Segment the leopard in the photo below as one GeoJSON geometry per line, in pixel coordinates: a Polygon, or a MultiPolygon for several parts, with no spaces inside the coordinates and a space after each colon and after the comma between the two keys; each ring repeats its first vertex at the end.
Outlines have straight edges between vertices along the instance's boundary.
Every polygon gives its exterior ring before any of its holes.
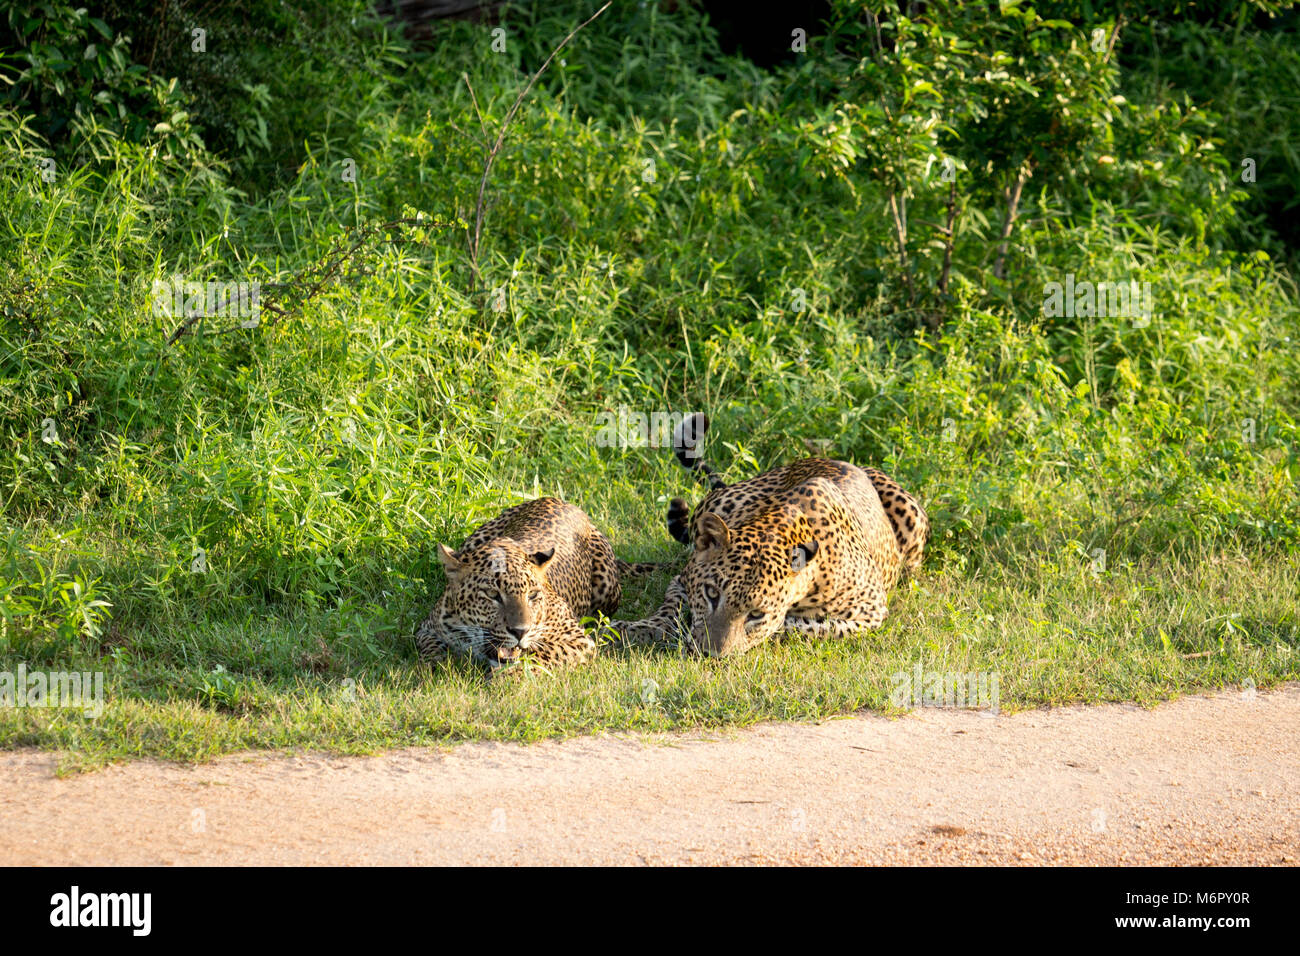
{"type": "Polygon", "coordinates": [[[880,627],[887,615],[887,595],[903,574],[919,570],[930,535],[930,521],[920,502],[882,471],[820,456],[800,459],[729,486],[698,451],[709,424],[708,416],[698,412],[679,423],[671,441],[677,461],[710,489],[691,511],[680,497],[670,501],[667,518],[670,535],[693,548],[681,572],[671,580],[662,606],[645,620],[612,622],[613,631],[632,644],[677,640],[685,648],[714,658],[739,654],[781,634],[792,632],[828,638],[841,637],[880,627]]]}
{"type": "Polygon", "coordinates": [[[657,564],[626,562],[616,557],[610,541],[580,508],[554,497],[542,497],[510,507],[472,532],[458,551],[439,542],[436,550],[448,583],[443,594],[419,629],[415,638],[420,658],[430,664],[452,655],[463,655],[488,666],[490,676],[504,666],[526,661],[545,668],[568,667],[588,662],[597,655],[597,642],[580,624],[581,617],[614,614],[621,600],[623,578],[655,571],[657,564]]]}

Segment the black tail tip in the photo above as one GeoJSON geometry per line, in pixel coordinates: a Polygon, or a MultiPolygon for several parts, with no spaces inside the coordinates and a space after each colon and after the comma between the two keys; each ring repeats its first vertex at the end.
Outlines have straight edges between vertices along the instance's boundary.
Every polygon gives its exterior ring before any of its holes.
{"type": "Polygon", "coordinates": [[[689,525],[690,512],[684,500],[679,497],[671,500],[667,514],[667,525],[670,535],[676,540],[684,544],[690,544],[689,525]]]}
{"type": "Polygon", "coordinates": [[[701,463],[701,454],[700,445],[709,427],[709,418],[705,413],[699,412],[686,416],[674,430],[672,441],[675,455],[679,463],[689,470],[696,470],[701,463]]]}

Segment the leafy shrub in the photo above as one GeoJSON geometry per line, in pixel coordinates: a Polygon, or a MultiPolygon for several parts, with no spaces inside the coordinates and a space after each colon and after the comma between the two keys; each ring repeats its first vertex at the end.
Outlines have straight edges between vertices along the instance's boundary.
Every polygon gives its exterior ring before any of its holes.
{"type": "MultiPolygon", "coordinates": [[[[678,557],[658,529],[664,496],[687,484],[662,450],[598,446],[597,417],[609,410],[709,409],[717,424],[709,452],[733,479],[815,449],[889,469],[928,504],[936,530],[931,568],[942,581],[1033,581],[1103,550],[1116,562],[1163,554],[1199,563],[1240,551],[1263,563],[1300,548],[1296,465],[1298,299],[1286,257],[1249,244],[1259,194],[1243,189],[1223,148],[1225,115],[1254,116],[1236,99],[1204,108],[1130,67],[1124,31],[1114,60],[1093,49],[1090,27],[1014,6],[926,5],[952,16],[872,21],[847,2],[807,58],[766,72],[724,54],[706,19],[690,7],[670,17],[652,4],[615,7],[578,37],[519,112],[486,189],[482,253],[471,267],[465,225],[474,221],[486,147],[531,71],[577,20],[562,8],[509,11],[506,54],[490,53],[490,25],[446,22],[428,54],[413,51],[353,2],[250,12],[252,37],[287,18],[282,54],[256,42],[234,49],[214,19],[214,58],[164,77],[109,58],[60,66],[100,22],[66,9],[43,26],[8,20],[24,44],[0,132],[16,161],[0,169],[0,435],[6,534],[0,581],[10,654],[98,655],[111,623],[156,667],[183,670],[186,698],[242,712],[265,701],[254,679],[296,680],[307,653],[322,672],[410,657],[409,627],[440,583],[431,552],[520,497],[553,492],[582,503],[620,546],[678,557]],[[156,313],[150,288],[172,281],[261,281],[285,309],[246,329],[156,313]],[[1151,282],[1155,307],[1148,325],[1123,316],[1045,314],[1044,289],[1066,275],[1151,282]],[[419,214],[445,224],[417,240],[363,229],[419,214]],[[329,274],[326,265],[366,234],[349,266],[329,274]],[[206,69],[228,74],[203,94],[191,87],[206,69]],[[37,162],[54,151],[62,158],[52,182],[37,162]],[[1007,193],[1023,186],[1015,217],[1007,193]]],[[[177,55],[163,33],[155,70],[177,55]]],[[[1246,30],[1225,51],[1265,44],[1246,30]]]]}

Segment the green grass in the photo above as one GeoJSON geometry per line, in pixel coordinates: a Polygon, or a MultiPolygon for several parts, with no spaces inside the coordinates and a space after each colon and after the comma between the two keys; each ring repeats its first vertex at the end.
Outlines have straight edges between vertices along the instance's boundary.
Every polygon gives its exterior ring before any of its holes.
{"type": "MultiPolygon", "coordinates": [[[[891,698],[895,673],[982,673],[998,675],[1000,711],[1077,702],[1132,701],[1148,704],[1207,687],[1267,685],[1300,677],[1300,622],[1294,597],[1300,584],[1300,560],[1269,562],[1242,556],[1191,565],[1163,558],[1094,575],[1071,562],[966,577],[922,574],[895,594],[890,617],[882,630],[837,642],[792,637],[732,660],[703,660],[668,649],[609,647],[593,666],[551,676],[537,673],[520,682],[485,682],[479,669],[459,660],[420,668],[406,654],[383,651],[342,659],[330,615],[209,622],[181,635],[149,635],[141,647],[85,663],[106,669],[107,707],[98,720],[54,709],[0,709],[0,733],[11,746],[35,745],[60,749],[63,769],[88,769],[116,759],[145,756],[197,761],[242,749],[279,748],[365,753],[388,747],[449,744],[468,739],[527,741],[602,732],[655,732],[744,726],[765,720],[810,720],[865,709],[899,713],[891,698]],[[180,639],[195,643],[232,668],[227,681],[197,661],[187,667],[163,662],[147,648],[180,639]]],[[[661,591],[663,580],[648,580],[628,604],[634,610],[646,609],[661,591]]]]}
{"type": "MultiPolygon", "coordinates": [[[[616,7],[577,37],[521,110],[493,175],[477,276],[457,217],[471,221],[484,160],[467,75],[489,130],[501,121],[530,70],[576,22],[575,9],[510,13],[510,53],[484,55],[489,36],[467,23],[445,23],[431,52],[417,53],[371,23],[360,3],[340,0],[286,26],[279,4],[247,13],[252,31],[291,30],[276,55],[214,20],[211,41],[233,59],[206,62],[152,101],[122,92],[141,121],[121,130],[92,93],[43,88],[41,103],[83,118],[47,141],[20,100],[0,106],[0,139],[16,162],[0,167],[0,669],[103,670],[108,701],[98,720],[59,710],[0,708],[0,746],[57,748],[70,768],[141,755],[196,761],[247,747],[321,748],[347,752],[472,739],[526,740],[607,731],[719,728],[772,719],[818,719],[866,708],[892,713],[893,673],[997,672],[1002,709],[1099,700],[1155,701],[1195,689],[1296,680],[1300,648],[1300,301],[1287,236],[1268,230],[1292,194],[1243,190],[1223,136],[1268,127],[1271,158],[1299,136],[1294,113],[1259,112],[1241,91],[1291,73],[1293,28],[1216,38],[1212,56],[1232,60],[1228,118],[1197,108],[1171,80],[1190,72],[1198,27],[1165,32],[1104,65],[1060,25],[1019,34],[1023,9],[1007,14],[1026,85],[1044,82],[1058,54],[1090,92],[1070,108],[1070,153],[1044,160],[1026,187],[1003,278],[992,274],[1008,160],[993,147],[1042,135],[972,126],[980,108],[1005,123],[1007,89],[966,83],[920,26],[906,72],[937,90],[881,140],[855,110],[875,82],[833,50],[769,72],[723,55],[708,25],[688,9],[667,17],[654,4],[616,7]],[[584,507],[628,560],[684,561],[662,525],[668,497],[699,494],[665,449],[597,446],[599,416],[623,404],[639,412],[708,410],[715,422],[706,453],[733,481],[807,453],[804,439],[828,442],[827,454],[883,468],[926,504],[935,532],[923,571],[894,595],[884,629],[840,642],[790,639],[723,662],[612,648],[590,669],[490,686],[465,662],[421,668],[412,635],[444,584],[434,553],[519,499],[552,493],[584,507]],[[288,315],[219,336],[216,322],[168,345],[180,320],[152,312],[152,282],[172,279],[289,283],[288,315]],[[1042,290],[1066,276],[1151,281],[1157,307],[1149,325],[1111,316],[1045,317],[1042,290]],[[949,291],[938,293],[947,189],[917,174],[928,151],[953,152],[963,163],[949,291]],[[368,225],[420,214],[448,225],[376,235],[312,298],[304,280],[368,225]],[[911,228],[904,268],[890,214],[890,190],[906,190],[911,228]],[[245,89],[210,83],[215,66],[268,90],[256,114],[245,89]],[[59,160],[53,183],[34,172],[48,155],[59,160]],[[911,121],[936,109],[948,126],[911,121]]],[[[997,11],[967,5],[954,24],[983,56],[1003,40],[997,11]]],[[[620,617],[657,607],[668,576],[631,583],[620,617]]],[[[1032,116],[1054,130],[1046,91],[1032,116]]],[[[1217,71],[1194,71],[1199,93],[1217,71]]]]}

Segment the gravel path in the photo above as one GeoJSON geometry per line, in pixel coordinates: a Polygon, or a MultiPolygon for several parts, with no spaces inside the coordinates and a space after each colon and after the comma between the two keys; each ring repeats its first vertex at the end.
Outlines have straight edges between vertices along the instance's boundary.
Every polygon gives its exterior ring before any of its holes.
{"type": "Polygon", "coordinates": [[[476,742],[438,751],[404,750],[369,758],[244,754],[193,767],[142,760],[64,779],[55,778],[53,756],[30,751],[0,753],[0,864],[415,864],[1014,863],[1295,864],[1300,854],[1300,684],[1269,692],[1235,691],[1186,698],[1149,710],[1127,705],[1059,708],[996,716],[928,708],[899,719],[862,715],[815,724],[775,724],[730,733],[586,738],[524,746],[476,742]]]}

